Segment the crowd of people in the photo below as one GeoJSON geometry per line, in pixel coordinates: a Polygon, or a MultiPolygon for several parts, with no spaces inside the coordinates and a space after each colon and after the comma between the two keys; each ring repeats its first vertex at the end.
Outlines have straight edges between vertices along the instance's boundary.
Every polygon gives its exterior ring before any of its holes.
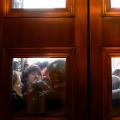
{"type": "Polygon", "coordinates": [[[34,113],[42,113],[49,109],[53,109],[55,110],[64,106],[65,102],[65,91],[63,91],[65,87],[65,61],[63,60],[56,60],[56,61],[48,65],[47,61],[43,64],[38,63],[30,65],[27,66],[21,73],[17,71],[13,70],[12,79],[12,96],[11,103],[12,113],[23,112],[34,113]],[[59,64],[63,63],[62,65],[62,69],[60,69],[61,65],[59,64]],[[62,85],[63,89],[61,91],[60,88],[62,85]]]}

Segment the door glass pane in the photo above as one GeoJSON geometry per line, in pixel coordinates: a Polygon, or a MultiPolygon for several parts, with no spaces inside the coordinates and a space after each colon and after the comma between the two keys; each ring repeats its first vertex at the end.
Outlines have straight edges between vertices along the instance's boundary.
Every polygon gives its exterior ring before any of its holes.
{"type": "Polygon", "coordinates": [[[66,101],[66,83],[65,79],[66,71],[66,58],[13,58],[12,63],[12,82],[11,88],[12,86],[11,103],[11,107],[12,115],[20,115],[24,114],[48,116],[50,115],[55,116],[61,116],[65,115],[66,101]]]}
{"type": "Polygon", "coordinates": [[[111,8],[120,8],[120,0],[111,0],[111,8]]]}
{"type": "Polygon", "coordinates": [[[112,110],[113,112],[112,111],[113,115],[120,115],[120,57],[113,57],[111,58],[112,68],[112,110]]]}
{"type": "Polygon", "coordinates": [[[13,6],[13,8],[17,8],[32,9],[44,9],[59,8],[66,8],[66,0],[13,0],[12,8],[13,6]]]}

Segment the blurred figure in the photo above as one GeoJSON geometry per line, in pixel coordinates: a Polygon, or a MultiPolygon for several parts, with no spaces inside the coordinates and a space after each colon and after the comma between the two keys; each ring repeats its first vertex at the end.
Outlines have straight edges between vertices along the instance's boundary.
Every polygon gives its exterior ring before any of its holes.
{"type": "Polygon", "coordinates": [[[12,106],[11,104],[12,108],[12,111],[13,113],[23,111],[25,108],[25,102],[23,98],[22,89],[22,84],[19,76],[17,72],[15,71],[13,71],[12,80],[12,104],[11,102],[12,106]]]}
{"type": "Polygon", "coordinates": [[[47,83],[49,86],[49,88],[50,86],[52,90],[52,82],[50,78],[48,69],[49,63],[46,61],[42,63],[40,62],[35,63],[40,67],[40,68],[42,75],[43,81],[47,83]]]}
{"type": "Polygon", "coordinates": [[[16,8],[22,8],[23,6],[23,0],[13,0],[13,7],[16,8]]]}
{"type": "Polygon", "coordinates": [[[30,65],[32,66],[28,66],[22,73],[21,78],[23,85],[23,92],[24,94],[28,93],[32,91],[32,86],[33,82],[40,80],[41,82],[42,78],[42,75],[40,71],[40,68],[36,65],[30,65]]]}
{"type": "Polygon", "coordinates": [[[117,69],[113,72],[112,77],[112,103],[115,107],[116,106],[120,105],[120,69],[117,69]]]}
{"type": "Polygon", "coordinates": [[[48,68],[49,63],[48,62],[44,62],[40,64],[41,74],[42,72],[43,78],[45,78],[50,79],[49,75],[48,68]]]}
{"type": "Polygon", "coordinates": [[[22,78],[22,81],[24,85],[23,93],[26,100],[27,106],[27,112],[36,112],[34,113],[39,112],[44,112],[45,105],[43,104],[45,104],[45,100],[44,95],[48,93],[51,90],[49,85],[44,81],[43,80],[41,71],[38,65],[32,65],[28,67],[23,71],[21,78],[22,78]]]}
{"type": "Polygon", "coordinates": [[[46,109],[48,112],[48,114],[64,115],[65,113],[66,97],[65,90],[66,92],[66,83],[65,79],[66,69],[66,61],[61,59],[57,59],[59,60],[56,60],[53,62],[49,64],[48,69],[50,78],[52,82],[52,84],[53,92],[52,92],[46,96],[46,109]]]}

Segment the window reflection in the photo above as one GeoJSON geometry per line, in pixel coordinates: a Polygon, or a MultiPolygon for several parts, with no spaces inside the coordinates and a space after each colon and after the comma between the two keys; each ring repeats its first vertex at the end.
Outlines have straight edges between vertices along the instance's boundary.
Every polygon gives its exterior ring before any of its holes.
{"type": "Polygon", "coordinates": [[[66,97],[65,93],[66,85],[65,78],[65,74],[66,58],[13,58],[12,65],[12,87],[11,104],[11,108],[12,114],[16,115],[20,113],[20,114],[24,113],[36,115],[36,114],[43,115],[65,115],[65,109],[66,101],[65,97],[66,97]]]}
{"type": "Polygon", "coordinates": [[[44,9],[51,8],[66,8],[66,0],[13,0],[13,8],[18,8],[33,9],[43,9],[46,8],[44,9]]]}

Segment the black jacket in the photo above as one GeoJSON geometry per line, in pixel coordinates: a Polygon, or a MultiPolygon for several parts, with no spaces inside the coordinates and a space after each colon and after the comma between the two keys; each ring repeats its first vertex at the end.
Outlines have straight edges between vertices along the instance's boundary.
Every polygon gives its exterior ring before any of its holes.
{"type": "Polygon", "coordinates": [[[15,91],[12,91],[12,95],[11,104],[12,113],[23,111],[25,108],[25,102],[23,98],[18,95],[15,91]]]}

